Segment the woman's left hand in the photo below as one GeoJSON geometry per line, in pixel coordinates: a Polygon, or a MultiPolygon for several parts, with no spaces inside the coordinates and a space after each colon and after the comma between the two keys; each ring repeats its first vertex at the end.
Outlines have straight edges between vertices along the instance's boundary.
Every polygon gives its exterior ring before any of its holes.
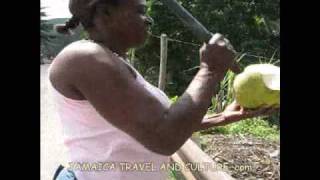
{"type": "Polygon", "coordinates": [[[261,116],[267,116],[278,111],[280,109],[278,108],[268,108],[250,109],[246,109],[242,107],[235,101],[228,105],[222,113],[222,117],[223,116],[225,120],[224,120],[226,124],[238,121],[243,119],[256,117],[261,116]]]}
{"type": "Polygon", "coordinates": [[[278,108],[261,108],[252,110],[250,109],[246,109],[242,107],[235,101],[233,102],[227,106],[223,112],[217,114],[206,116],[205,116],[200,125],[196,130],[204,130],[211,127],[216,126],[221,126],[235,122],[239,121],[243,119],[256,117],[261,116],[267,116],[278,111],[280,109],[278,108]]]}

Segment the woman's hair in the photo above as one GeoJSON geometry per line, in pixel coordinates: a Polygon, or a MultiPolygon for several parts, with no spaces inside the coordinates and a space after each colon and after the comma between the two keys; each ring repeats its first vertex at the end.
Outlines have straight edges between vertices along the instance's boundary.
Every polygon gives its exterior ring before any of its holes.
{"type": "Polygon", "coordinates": [[[79,19],[74,16],[71,17],[73,18],[71,18],[64,24],[56,24],[54,27],[57,32],[63,34],[70,34],[70,30],[75,29],[80,23],[79,19]]]}
{"type": "Polygon", "coordinates": [[[64,24],[57,24],[53,27],[58,33],[65,34],[70,34],[70,30],[74,29],[81,23],[84,28],[86,29],[94,26],[93,21],[94,16],[96,12],[97,6],[101,5],[108,6],[108,5],[117,6],[122,0],[70,0],[69,3],[69,9],[72,15],[72,17],[64,24]]]}

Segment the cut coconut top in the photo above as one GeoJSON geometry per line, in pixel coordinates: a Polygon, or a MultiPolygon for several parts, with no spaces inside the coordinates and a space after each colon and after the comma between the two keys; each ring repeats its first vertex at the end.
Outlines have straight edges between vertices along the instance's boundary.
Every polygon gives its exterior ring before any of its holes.
{"type": "Polygon", "coordinates": [[[250,65],[245,68],[244,72],[254,72],[261,73],[263,78],[264,84],[265,82],[266,87],[272,90],[280,90],[280,68],[274,65],[270,64],[253,64],[255,65],[250,65]]]}

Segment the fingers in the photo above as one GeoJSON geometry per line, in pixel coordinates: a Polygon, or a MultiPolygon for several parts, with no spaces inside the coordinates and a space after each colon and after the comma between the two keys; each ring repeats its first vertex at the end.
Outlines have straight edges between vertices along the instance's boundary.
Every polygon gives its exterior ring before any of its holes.
{"type": "Polygon", "coordinates": [[[240,110],[236,111],[223,111],[222,113],[225,118],[224,124],[225,123],[230,123],[238,121],[242,119],[252,118],[260,116],[266,116],[271,114],[279,110],[280,109],[274,108],[262,108],[253,110],[242,108],[244,107],[240,106],[240,110]]]}
{"type": "Polygon", "coordinates": [[[278,109],[280,108],[275,108],[271,107],[269,108],[265,108],[265,109],[262,113],[262,114],[267,115],[273,114],[274,113],[280,110],[278,109]]]}
{"type": "Polygon", "coordinates": [[[231,71],[237,74],[241,72],[241,70],[239,64],[236,63],[238,62],[233,62],[233,63],[230,68],[231,71]]]}
{"type": "Polygon", "coordinates": [[[211,45],[218,45],[220,47],[225,47],[223,48],[227,47],[230,50],[228,47],[228,43],[230,43],[229,40],[228,40],[225,38],[224,37],[222,34],[218,33],[214,34],[213,34],[208,44],[211,45]]]}
{"type": "Polygon", "coordinates": [[[199,50],[200,53],[206,50],[206,43],[204,43],[199,50]]]}
{"type": "Polygon", "coordinates": [[[224,72],[228,69],[232,70],[233,72],[238,73],[240,72],[240,68],[235,61],[235,52],[229,40],[225,38],[222,34],[218,33],[212,35],[211,39],[209,40],[208,44],[204,43],[204,44],[200,49],[200,57],[201,61],[205,63],[209,67],[213,67],[219,72],[224,72]]]}
{"type": "Polygon", "coordinates": [[[270,115],[278,111],[280,109],[271,107],[267,108],[262,108],[253,110],[249,110],[249,109],[244,110],[244,114],[249,117],[264,116],[270,115]]]}
{"type": "MultiPolygon", "coordinates": [[[[230,69],[232,71],[235,73],[240,73],[241,71],[239,64],[235,61],[234,61],[231,66],[230,69]]],[[[224,38],[224,41],[226,42],[226,46],[235,56],[236,52],[233,47],[229,40],[226,38],[224,38]]]]}
{"type": "Polygon", "coordinates": [[[241,111],[243,108],[235,101],[234,101],[229,105],[227,106],[225,110],[234,111],[241,111]]]}
{"type": "Polygon", "coordinates": [[[213,35],[212,34],[212,38],[209,40],[209,44],[211,45],[216,44],[220,46],[225,47],[231,51],[232,53],[236,54],[236,52],[233,47],[229,40],[222,35],[223,34],[217,33],[213,35]]]}
{"type": "Polygon", "coordinates": [[[235,99],[231,104],[231,105],[240,106],[235,99]]]}
{"type": "MultiPolygon", "coordinates": [[[[221,47],[225,47],[230,51],[234,59],[236,52],[233,47],[229,40],[222,35],[223,34],[217,33],[213,35],[209,42],[209,44],[216,44],[221,47]]],[[[240,67],[234,60],[230,66],[230,70],[234,72],[235,73],[240,73],[241,71],[240,67]]]]}
{"type": "Polygon", "coordinates": [[[206,43],[204,43],[202,47],[201,46],[200,51],[205,51],[207,49],[207,45],[209,44],[210,45],[219,44],[217,45],[222,46],[227,43],[221,41],[224,40],[224,36],[222,34],[218,33],[215,34],[213,34],[211,38],[208,43],[208,44],[206,43]]]}
{"type": "Polygon", "coordinates": [[[243,111],[243,109],[240,105],[235,102],[232,104],[235,110],[238,110],[243,111]]]}
{"type": "Polygon", "coordinates": [[[264,114],[269,115],[270,115],[279,111],[279,108],[267,108],[267,109],[264,113],[264,114]]]}
{"type": "MultiPolygon", "coordinates": [[[[220,42],[221,44],[224,39],[224,37],[222,34],[218,33],[215,33],[217,34],[212,35],[211,39],[209,40],[209,44],[215,44],[219,42],[220,42]]],[[[223,42],[224,43],[225,45],[225,42],[223,42]]]]}
{"type": "Polygon", "coordinates": [[[240,113],[244,114],[245,113],[245,109],[241,106],[240,107],[240,113]]]}

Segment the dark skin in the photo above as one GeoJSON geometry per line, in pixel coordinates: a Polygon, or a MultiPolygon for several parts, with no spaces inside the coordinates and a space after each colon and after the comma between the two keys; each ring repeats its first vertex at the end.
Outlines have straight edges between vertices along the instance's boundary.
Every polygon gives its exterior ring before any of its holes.
{"type": "Polygon", "coordinates": [[[151,151],[165,155],[170,155],[177,151],[191,135],[194,131],[237,121],[246,117],[252,117],[264,114],[267,111],[258,110],[250,112],[242,109],[233,103],[222,113],[215,117],[203,118],[207,111],[216,88],[233,62],[234,57],[232,52],[228,49],[223,41],[219,40],[212,44],[204,44],[200,51],[200,68],[186,90],[176,103],[167,108],[156,98],[136,81],[134,72],[112,52],[124,57],[128,49],[142,44],[147,37],[147,17],[141,9],[145,8],[145,0],[130,0],[116,7],[99,8],[94,19],[95,26],[87,30],[95,42],[76,42],[64,49],[54,60],[49,76],[53,85],[60,93],[69,98],[77,100],[88,100],[102,117],[134,138],[151,151]]]}
{"type": "Polygon", "coordinates": [[[215,114],[204,117],[203,122],[202,120],[201,124],[195,131],[201,130],[205,130],[205,129],[216,126],[222,126],[239,121],[243,119],[255,117],[260,116],[267,116],[278,111],[280,109],[269,107],[271,108],[250,109],[246,109],[242,107],[235,101],[228,105],[222,113],[215,114]]]}

